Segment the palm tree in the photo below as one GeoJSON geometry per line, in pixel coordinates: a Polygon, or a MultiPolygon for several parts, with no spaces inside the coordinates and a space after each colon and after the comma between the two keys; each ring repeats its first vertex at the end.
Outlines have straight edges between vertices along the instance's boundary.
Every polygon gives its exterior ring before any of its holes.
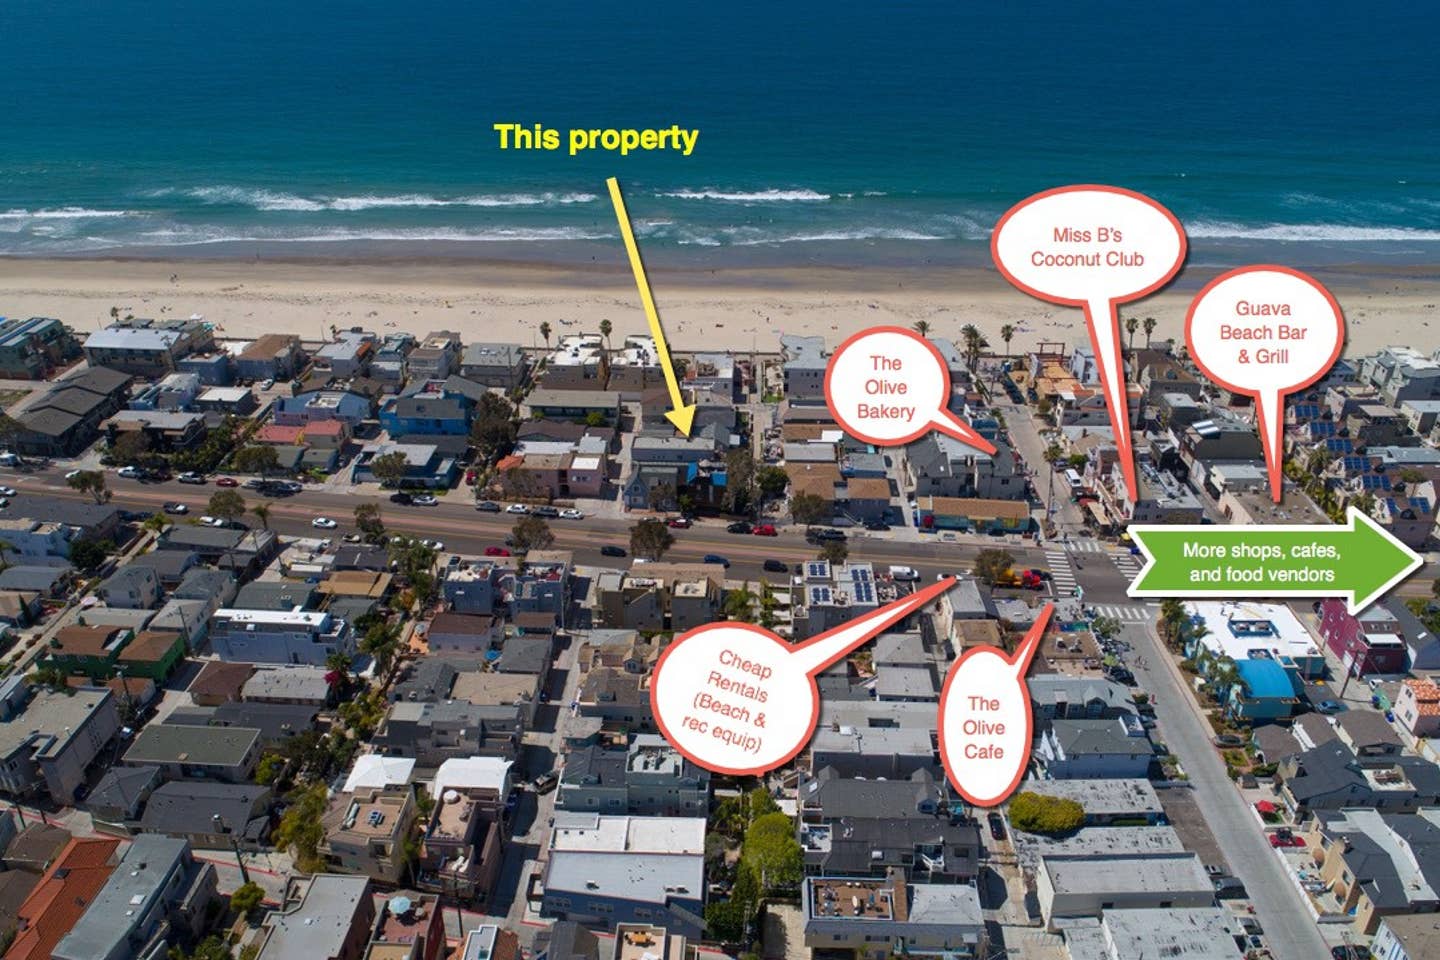
{"type": "Polygon", "coordinates": [[[930,322],[923,320],[919,320],[912,324],[912,329],[922,337],[927,337],[931,329],[930,322]]]}
{"type": "Polygon", "coordinates": [[[539,327],[539,331],[546,344],[548,350],[552,330],[552,327],[548,321],[542,321],[539,327]]]}
{"type": "Polygon", "coordinates": [[[1146,350],[1150,349],[1151,343],[1152,335],[1158,324],[1154,317],[1146,317],[1143,322],[1142,327],[1146,337],[1146,350]]]}
{"type": "Polygon", "coordinates": [[[1010,344],[1016,332],[1016,326],[1007,323],[1000,328],[999,335],[1006,347],[1006,359],[1011,358],[1010,344]]]}
{"type": "Polygon", "coordinates": [[[607,351],[610,347],[610,339],[613,328],[612,322],[608,319],[602,319],[599,324],[599,330],[606,343],[607,351]]]}
{"type": "Polygon", "coordinates": [[[1166,638],[1172,646],[1178,645],[1179,640],[1183,633],[1184,625],[1187,619],[1186,609],[1182,601],[1174,598],[1168,598],[1162,601],[1160,608],[1160,621],[1165,627],[1166,638]]]}
{"type": "Polygon", "coordinates": [[[1128,334],[1127,347],[1127,351],[1133,352],[1133,339],[1140,325],[1138,318],[1131,316],[1126,318],[1124,324],[1128,334]]]}
{"type": "Polygon", "coordinates": [[[1317,476],[1323,472],[1328,464],[1329,460],[1329,456],[1327,450],[1323,448],[1316,448],[1310,452],[1306,460],[1306,473],[1317,476]]]}
{"type": "Polygon", "coordinates": [[[251,508],[251,512],[260,520],[263,529],[268,530],[268,522],[271,511],[270,505],[264,502],[259,502],[251,508]]]}
{"type": "Polygon", "coordinates": [[[973,379],[982,351],[989,346],[982,333],[972,324],[966,324],[961,331],[967,367],[973,379]]]}

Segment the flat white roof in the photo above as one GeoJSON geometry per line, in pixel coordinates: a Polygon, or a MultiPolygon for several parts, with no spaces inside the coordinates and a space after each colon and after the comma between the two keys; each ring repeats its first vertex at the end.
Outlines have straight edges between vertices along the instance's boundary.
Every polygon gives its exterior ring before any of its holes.
{"type": "Polygon", "coordinates": [[[330,615],[324,612],[293,610],[295,611],[276,611],[224,608],[216,611],[214,617],[227,619],[232,623],[250,623],[272,625],[302,625],[321,628],[328,622],[330,615]]]}
{"type": "Polygon", "coordinates": [[[413,758],[387,757],[376,754],[363,754],[357,758],[344,784],[343,792],[352,793],[359,789],[371,788],[380,789],[393,784],[407,784],[416,762],[413,758]]]}
{"type": "Polygon", "coordinates": [[[1209,632],[1200,641],[1210,652],[1237,660],[1250,659],[1260,650],[1272,657],[1311,658],[1321,656],[1317,643],[1289,608],[1283,605],[1244,601],[1189,601],[1186,605],[1190,613],[1203,619],[1209,632]]]}
{"type": "Polygon", "coordinates": [[[703,854],[706,819],[696,817],[646,817],[614,816],[556,811],[551,840],[551,851],[642,852],[670,854],[703,854]]]}
{"type": "Polygon", "coordinates": [[[504,793],[512,762],[496,757],[477,757],[448,759],[440,765],[434,777],[431,793],[434,797],[441,797],[447,789],[491,789],[499,793],[504,793]]]}

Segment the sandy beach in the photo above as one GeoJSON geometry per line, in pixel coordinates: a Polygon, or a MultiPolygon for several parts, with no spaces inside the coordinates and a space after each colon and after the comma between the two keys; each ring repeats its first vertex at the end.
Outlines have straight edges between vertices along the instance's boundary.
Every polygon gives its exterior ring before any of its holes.
{"type": "MultiPolygon", "coordinates": [[[[83,333],[104,326],[115,306],[122,315],[164,317],[202,314],[230,338],[247,338],[264,332],[293,331],[308,340],[329,339],[330,327],[425,332],[435,329],[457,330],[465,341],[508,341],[541,346],[540,323],[549,321],[553,339],[570,332],[594,332],[603,318],[612,321],[615,337],[646,329],[631,276],[624,267],[404,260],[346,261],[49,260],[0,258],[0,316],[57,316],[83,333]]],[[[1042,341],[1074,342],[1085,335],[1081,312],[1033,300],[1012,288],[993,270],[977,268],[890,268],[858,269],[728,267],[720,270],[651,270],[651,282],[672,349],[678,353],[721,348],[775,352],[779,333],[823,335],[832,345],[854,332],[871,325],[929,323],[932,336],[956,338],[964,323],[980,326],[997,352],[1005,350],[998,332],[1007,323],[1018,329],[1010,348],[1016,354],[1042,341]]],[[[1347,355],[1354,357],[1395,342],[1429,351],[1440,347],[1440,284],[1423,271],[1372,270],[1357,265],[1316,274],[1335,293],[1347,315],[1347,355]]],[[[1156,342],[1183,337],[1183,316],[1194,292],[1216,272],[1191,269],[1161,294],[1122,308],[1122,315],[1157,318],[1156,342]]]]}

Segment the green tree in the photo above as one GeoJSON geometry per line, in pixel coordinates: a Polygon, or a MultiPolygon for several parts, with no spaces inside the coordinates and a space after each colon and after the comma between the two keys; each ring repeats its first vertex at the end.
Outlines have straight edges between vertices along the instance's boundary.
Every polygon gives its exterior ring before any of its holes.
{"type": "Polygon", "coordinates": [[[548,321],[542,321],[539,327],[539,331],[546,345],[547,349],[549,348],[550,339],[552,331],[552,327],[548,321]]]}
{"type": "Polygon", "coordinates": [[[0,445],[9,446],[24,428],[19,421],[4,413],[0,413],[0,445]]]}
{"type": "Polygon", "coordinates": [[[610,341],[613,328],[611,321],[607,318],[602,318],[599,324],[599,331],[606,343],[607,351],[610,347],[610,341]]]}
{"type": "Polygon", "coordinates": [[[791,516],[796,523],[807,524],[819,523],[829,518],[831,511],[829,506],[824,499],[817,494],[806,492],[799,492],[791,495],[789,507],[791,516]]]}
{"type": "Polygon", "coordinates": [[[992,586],[1002,578],[1014,566],[1014,557],[1007,551],[996,548],[987,548],[978,553],[973,563],[972,573],[983,582],[992,586]]]}
{"type": "Polygon", "coordinates": [[[518,431],[514,407],[502,396],[488,392],[480,398],[473,415],[470,438],[480,454],[490,463],[509,451],[515,442],[518,431]]]}
{"type": "Polygon", "coordinates": [[[1139,319],[1133,316],[1127,316],[1124,321],[1124,325],[1127,332],[1127,352],[1133,351],[1133,339],[1139,327],[1139,319]]]}
{"type": "Polygon", "coordinates": [[[328,807],[328,792],[325,783],[319,782],[302,788],[291,800],[271,838],[277,848],[293,852],[296,865],[302,872],[315,873],[324,869],[324,863],[319,854],[319,848],[324,836],[322,818],[328,807]]]}
{"type": "Polygon", "coordinates": [[[268,474],[278,469],[279,463],[278,453],[273,446],[260,444],[245,447],[237,451],[232,458],[236,472],[256,474],[268,474]]]}
{"type": "Polygon", "coordinates": [[[353,662],[349,655],[341,651],[335,651],[328,655],[326,659],[327,674],[326,679],[331,686],[343,692],[349,689],[351,679],[350,672],[353,662]]]}
{"type": "Polygon", "coordinates": [[[92,572],[100,567],[115,550],[115,544],[109,540],[82,539],[72,542],[69,559],[75,567],[86,573],[92,572]]]}
{"type": "Polygon", "coordinates": [[[1141,325],[1146,338],[1146,348],[1150,350],[1153,332],[1158,325],[1156,318],[1152,317],[1146,317],[1141,325]]]}
{"type": "Polygon", "coordinates": [[[1188,619],[1188,615],[1184,604],[1180,599],[1168,598],[1161,601],[1160,610],[1160,623],[1166,639],[1172,646],[1179,646],[1183,640],[1183,634],[1184,626],[1188,619]]]}
{"type": "Polygon", "coordinates": [[[1006,323],[1000,328],[999,335],[1006,347],[1006,358],[1009,359],[1011,355],[1010,350],[1010,345],[1013,338],[1017,331],[1016,326],[1006,323]]]}
{"type": "Polygon", "coordinates": [[[512,535],[516,549],[527,552],[531,550],[546,550],[554,544],[555,538],[548,523],[542,518],[527,515],[519,519],[512,528],[512,535]]]}
{"type": "Polygon", "coordinates": [[[795,887],[799,884],[803,871],[803,854],[796,838],[794,821],[781,811],[756,817],[747,830],[742,848],[741,863],[750,870],[759,881],[762,893],[795,887]]]}
{"type": "Polygon", "coordinates": [[[397,627],[385,621],[380,621],[370,626],[365,632],[360,642],[360,651],[375,659],[377,675],[386,673],[398,649],[399,639],[399,631],[397,627]]]}
{"type": "Polygon", "coordinates": [[[630,551],[635,556],[651,560],[659,560],[663,555],[675,543],[675,538],[666,524],[658,519],[648,518],[639,521],[630,530],[630,551]]]}
{"type": "Polygon", "coordinates": [[[1115,636],[1121,628],[1121,624],[1116,618],[1105,616],[1098,616],[1091,623],[1091,631],[1094,636],[1102,640],[1107,640],[1115,636]]]}
{"type": "Polygon", "coordinates": [[[592,410],[587,413],[584,419],[585,426],[592,428],[596,428],[603,427],[607,422],[609,418],[604,412],[597,410],[592,410]]]}
{"type": "Polygon", "coordinates": [[[726,469],[726,486],[723,500],[725,508],[733,512],[743,512],[747,510],[751,499],[751,490],[755,472],[755,465],[753,455],[747,447],[738,447],[727,452],[725,459],[726,469]]]}
{"type": "Polygon", "coordinates": [[[647,502],[650,509],[660,511],[668,509],[677,501],[677,491],[674,483],[659,483],[651,487],[647,495],[647,502]]]}
{"type": "Polygon", "coordinates": [[[756,597],[744,588],[727,591],[723,606],[725,618],[730,621],[748,623],[752,622],[756,597]]]}
{"type": "Polygon", "coordinates": [[[409,461],[405,453],[401,451],[396,451],[373,458],[370,462],[370,470],[382,486],[399,486],[407,475],[409,470],[409,461]]]}
{"type": "Polygon", "coordinates": [[[269,504],[262,501],[251,507],[251,511],[262,524],[262,529],[268,530],[268,521],[271,515],[271,508],[269,504]]]}
{"type": "Polygon", "coordinates": [[[931,329],[930,322],[923,320],[919,320],[912,324],[912,329],[921,337],[928,337],[931,329]]]}
{"type": "Polygon", "coordinates": [[[221,489],[212,494],[209,499],[206,512],[210,515],[221,518],[229,522],[236,521],[245,514],[247,509],[245,500],[237,491],[229,489],[221,489]]]}
{"type": "Polygon", "coordinates": [[[967,368],[973,378],[978,368],[979,361],[983,352],[989,345],[980,330],[972,324],[966,324],[961,331],[964,357],[967,368]]]}
{"type": "Polygon", "coordinates": [[[187,954],[181,947],[173,947],[169,948],[166,955],[169,960],[232,960],[229,945],[217,935],[210,935],[196,945],[194,951],[187,954]]]}
{"type": "Polygon", "coordinates": [[[266,753],[258,761],[254,778],[256,783],[262,786],[268,786],[276,782],[284,770],[285,762],[283,758],[276,754],[266,753]]]}
{"type": "Polygon", "coordinates": [[[1011,798],[1009,804],[1009,818],[1013,828],[1024,832],[1051,835],[1061,835],[1070,833],[1080,828],[1084,821],[1085,811],[1081,804],[1073,800],[1046,796],[1023,790],[1011,798]]]}
{"type": "Polygon", "coordinates": [[[109,453],[111,460],[121,465],[138,465],[145,462],[147,455],[150,451],[150,444],[148,439],[142,431],[134,431],[121,434],[110,444],[109,453]]]}
{"type": "Polygon", "coordinates": [[[109,500],[110,494],[104,473],[100,471],[82,470],[67,479],[67,485],[76,491],[90,495],[97,504],[103,504],[109,500]]]}
{"type": "Polygon", "coordinates": [[[848,558],[848,547],[846,541],[834,540],[827,540],[821,544],[817,552],[817,557],[832,564],[841,564],[848,558]]]}
{"type": "Polygon", "coordinates": [[[755,471],[755,481],[760,492],[764,497],[773,498],[783,495],[789,484],[789,477],[782,468],[771,465],[762,465],[755,471]]]}
{"type": "Polygon", "coordinates": [[[253,882],[245,882],[231,894],[230,905],[237,915],[246,919],[264,901],[264,891],[259,885],[253,882]]]}
{"type": "Polygon", "coordinates": [[[357,529],[366,540],[372,543],[382,543],[387,535],[382,519],[381,509],[377,503],[373,501],[357,505],[354,509],[354,518],[357,529]]]}

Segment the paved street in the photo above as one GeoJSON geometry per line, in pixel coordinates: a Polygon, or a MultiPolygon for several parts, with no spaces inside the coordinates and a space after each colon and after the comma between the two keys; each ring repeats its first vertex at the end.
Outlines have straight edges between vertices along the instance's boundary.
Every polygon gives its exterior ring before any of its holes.
{"type": "Polygon", "coordinates": [[[1184,679],[1152,626],[1124,628],[1121,637],[1135,649],[1128,662],[1141,688],[1150,692],[1156,709],[1159,737],[1181,761],[1206,819],[1233,874],[1243,880],[1276,960],[1315,960],[1329,953],[1305,904],[1263,835],[1262,828],[1227,775],[1220,756],[1211,743],[1211,729],[1193,698],[1184,687],[1184,679]]]}

